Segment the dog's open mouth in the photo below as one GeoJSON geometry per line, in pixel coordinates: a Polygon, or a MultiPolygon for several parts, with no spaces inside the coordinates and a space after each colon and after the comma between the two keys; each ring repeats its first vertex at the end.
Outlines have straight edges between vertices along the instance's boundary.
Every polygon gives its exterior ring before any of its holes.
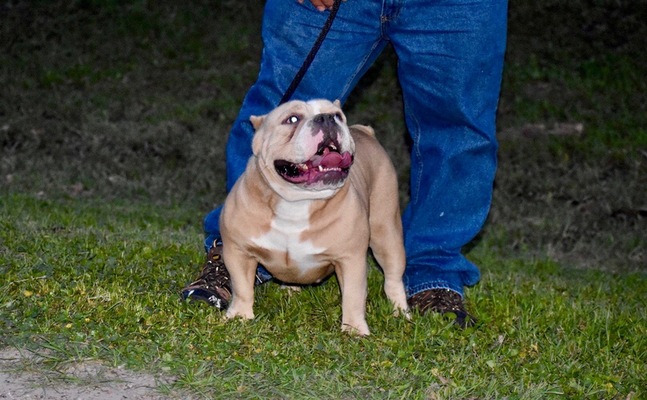
{"type": "Polygon", "coordinates": [[[353,155],[349,152],[340,153],[335,146],[327,146],[321,148],[314,156],[305,162],[299,163],[295,163],[284,160],[278,160],[274,161],[274,166],[278,174],[287,181],[296,184],[303,184],[308,185],[320,182],[324,184],[337,184],[342,181],[348,176],[350,168],[353,162],[353,155]]]}

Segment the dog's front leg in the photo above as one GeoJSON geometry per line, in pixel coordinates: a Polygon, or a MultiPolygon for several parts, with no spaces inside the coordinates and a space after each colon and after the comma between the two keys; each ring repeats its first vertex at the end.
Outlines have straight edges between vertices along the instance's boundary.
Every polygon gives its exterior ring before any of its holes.
{"type": "Polygon", "coordinates": [[[254,318],[253,308],[255,275],[257,266],[257,261],[244,252],[238,246],[232,245],[228,245],[223,241],[223,258],[230,275],[232,290],[232,299],[226,313],[226,318],[242,317],[244,319],[250,319],[254,318]]]}
{"type": "Polygon", "coordinates": [[[370,334],[369,328],[365,318],[366,311],[367,287],[368,283],[367,280],[368,266],[365,257],[357,257],[337,265],[335,269],[340,288],[342,300],[342,331],[353,333],[362,336],[366,336],[370,334]]]}

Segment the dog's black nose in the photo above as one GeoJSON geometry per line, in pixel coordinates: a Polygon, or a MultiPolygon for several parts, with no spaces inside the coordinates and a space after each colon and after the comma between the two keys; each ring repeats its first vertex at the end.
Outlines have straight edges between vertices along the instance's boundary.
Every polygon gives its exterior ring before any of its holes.
{"type": "Polygon", "coordinates": [[[313,117],[312,121],[317,127],[317,129],[313,129],[313,136],[317,134],[319,131],[323,131],[323,141],[320,145],[320,148],[327,147],[332,143],[337,148],[339,148],[338,138],[339,132],[338,134],[339,127],[335,119],[336,115],[329,113],[322,113],[313,117]]]}
{"type": "Polygon", "coordinates": [[[313,122],[326,126],[330,126],[335,124],[335,116],[334,114],[326,113],[316,115],[313,119],[313,122]]]}

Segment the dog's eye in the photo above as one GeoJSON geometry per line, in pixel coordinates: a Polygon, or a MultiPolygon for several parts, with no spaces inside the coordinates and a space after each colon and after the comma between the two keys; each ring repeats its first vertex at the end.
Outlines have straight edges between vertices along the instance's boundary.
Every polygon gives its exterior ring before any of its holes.
{"type": "Polygon", "coordinates": [[[336,115],[335,116],[339,121],[344,122],[345,122],[344,115],[342,113],[338,112],[334,114],[336,115]]]}
{"type": "Polygon", "coordinates": [[[299,116],[295,115],[290,115],[284,122],[284,124],[294,124],[298,123],[300,119],[299,116]]]}

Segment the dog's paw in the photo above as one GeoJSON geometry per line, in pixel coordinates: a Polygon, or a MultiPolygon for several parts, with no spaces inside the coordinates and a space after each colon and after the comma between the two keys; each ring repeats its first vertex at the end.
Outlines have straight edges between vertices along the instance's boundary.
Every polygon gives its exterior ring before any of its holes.
{"type": "Polygon", "coordinates": [[[398,317],[402,316],[407,320],[411,320],[411,314],[409,309],[407,308],[403,309],[397,308],[395,308],[393,312],[393,316],[397,318],[398,317]]]}
{"type": "Polygon", "coordinates": [[[281,284],[280,289],[285,290],[287,290],[289,294],[300,292],[302,289],[302,287],[300,286],[293,285],[281,284]]]}
{"type": "Polygon", "coordinates": [[[250,310],[239,310],[232,305],[232,306],[230,306],[225,314],[225,319],[229,319],[240,318],[246,320],[250,320],[254,318],[254,315],[253,310],[249,309],[250,310]]]}
{"type": "Polygon", "coordinates": [[[363,324],[358,324],[354,325],[348,324],[342,324],[342,332],[345,332],[354,335],[362,337],[365,337],[370,335],[370,331],[367,324],[365,323],[363,324]]]}

